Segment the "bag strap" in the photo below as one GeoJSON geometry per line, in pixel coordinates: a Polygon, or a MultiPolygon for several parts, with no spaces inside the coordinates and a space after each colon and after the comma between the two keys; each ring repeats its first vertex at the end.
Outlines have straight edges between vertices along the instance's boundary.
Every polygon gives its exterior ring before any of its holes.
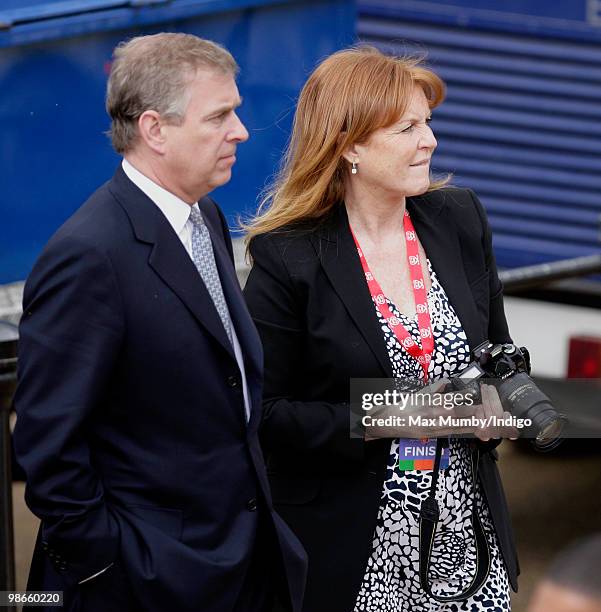
{"type": "Polygon", "coordinates": [[[419,523],[419,574],[421,588],[434,600],[440,602],[457,602],[467,599],[476,593],[482,586],[489,574],[491,561],[488,541],[481,521],[477,511],[475,492],[479,454],[478,447],[471,454],[472,481],[474,490],[472,513],[472,523],[474,531],[476,544],[476,556],[477,570],[470,584],[466,590],[455,595],[441,596],[433,594],[429,584],[428,576],[430,567],[432,550],[437,526],[439,519],[439,507],[435,496],[439,473],[442,450],[448,443],[446,439],[439,438],[437,444],[432,482],[429,495],[421,505],[419,523]]]}

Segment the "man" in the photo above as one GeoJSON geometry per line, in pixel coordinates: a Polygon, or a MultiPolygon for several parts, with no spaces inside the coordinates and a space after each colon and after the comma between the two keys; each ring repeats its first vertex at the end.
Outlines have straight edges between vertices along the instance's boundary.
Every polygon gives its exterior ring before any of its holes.
{"type": "Polygon", "coordinates": [[[593,537],[579,541],[558,556],[535,591],[527,612],[601,612],[601,533],[593,537]]]}
{"type": "Polygon", "coordinates": [[[228,612],[270,610],[280,577],[291,609],[300,609],[305,576],[305,556],[299,543],[273,511],[257,431],[260,420],[262,353],[257,333],[246,310],[235,275],[231,243],[223,214],[206,194],[230,179],[237,146],[249,137],[235,110],[242,103],[235,83],[236,64],[229,52],[215,44],[188,34],[161,34],[136,38],[117,47],[106,94],[113,146],[125,158],[112,179],[98,190],[53,236],[35,265],[26,285],[20,334],[19,379],[15,399],[18,416],[15,437],[17,456],[27,475],[27,502],[41,522],[28,589],[64,591],[66,609],[119,612],[124,610],[228,612]]]}

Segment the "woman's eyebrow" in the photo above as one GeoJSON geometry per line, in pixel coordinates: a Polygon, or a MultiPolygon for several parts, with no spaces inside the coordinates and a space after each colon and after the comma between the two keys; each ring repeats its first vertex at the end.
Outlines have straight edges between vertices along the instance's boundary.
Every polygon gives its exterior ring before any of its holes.
{"type": "MultiPolygon", "coordinates": [[[[420,117],[415,114],[410,114],[399,119],[399,122],[405,122],[420,121],[420,117]]],[[[431,117],[432,116],[432,112],[428,112],[425,116],[426,119],[431,117]]]]}

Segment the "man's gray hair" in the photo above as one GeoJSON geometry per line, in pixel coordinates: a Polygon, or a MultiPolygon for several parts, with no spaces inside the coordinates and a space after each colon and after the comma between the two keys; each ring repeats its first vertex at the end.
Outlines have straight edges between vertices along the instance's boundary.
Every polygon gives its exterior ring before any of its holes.
{"type": "Polygon", "coordinates": [[[188,84],[198,70],[204,69],[237,76],[238,67],[233,57],[226,49],[215,43],[190,34],[180,33],[161,33],[153,35],[137,37],[118,45],[114,52],[112,65],[107,87],[106,108],[112,122],[109,134],[114,148],[118,153],[123,153],[132,148],[138,137],[137,121],[146,110],[155,110],[164,119],[177,125],[182,123],[189,100],[188,84]]]}

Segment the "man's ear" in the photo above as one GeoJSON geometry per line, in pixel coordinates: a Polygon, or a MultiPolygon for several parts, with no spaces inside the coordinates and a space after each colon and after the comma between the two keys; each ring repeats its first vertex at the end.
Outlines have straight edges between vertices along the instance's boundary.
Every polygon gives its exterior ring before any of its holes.
{"type": "Polygon", "coordinates": [[[160,154],[164,153],[166,140],[165,125],[159,113],[153,110],[147,110],[138,118],[138,125],[139,137],[144,141],[147,146],[155,152],[160,154]]]}

